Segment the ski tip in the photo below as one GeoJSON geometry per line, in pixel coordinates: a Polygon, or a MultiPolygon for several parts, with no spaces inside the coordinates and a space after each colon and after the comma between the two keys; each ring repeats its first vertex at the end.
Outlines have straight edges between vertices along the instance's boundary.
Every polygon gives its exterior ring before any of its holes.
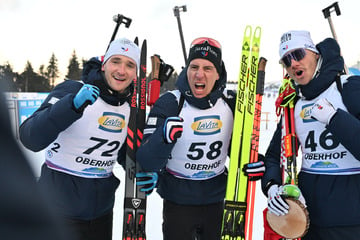
{"type": "Polygon", "coordinates": [[[261,36],[261,32],[262,30],[260,26],[257,26],[254,31],[254,36],[259,39],[260,39],[261,36]]]}
{"type": "Polygon", "coordinates": [[[138,37],[136,36],[134,40],[134,43],[138,46],[139,45],[138,42],[138,37]]]}
{"type": "Polygon", "coordinates": [[[249,36],[250,37],[252,33],[252,27],[249,25],[247,25],[245,29],[244,34],[245,36],[249,36]]]}

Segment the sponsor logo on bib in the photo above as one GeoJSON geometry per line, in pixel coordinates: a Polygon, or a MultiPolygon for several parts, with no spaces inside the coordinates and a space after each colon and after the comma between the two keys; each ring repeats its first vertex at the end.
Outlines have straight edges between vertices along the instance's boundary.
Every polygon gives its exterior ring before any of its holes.
{"type": "Polygon", "coordinates": [[[191,127],[194,131],[194,134],[197,135],[210,135],[215,134],[220,132],[222,125],[222,121],[220,120],[220,116],[216,115],[211,115],[213,116],[206,116],[195,118],[194,117],[194,121],[191,125],[191,127]]]}
{"type": "Polygon", "coordinates": [[[304,105],[303,104],[302,109],[300,113],[300,116],[304,123],[309,122],[313,122],[317,120],[315,120],[310,117],[311,113],[311,109],[313,105],[314,104],[306,104],[308,105],[304,105]]]}
{"type": "Polygon", "coordinates": [[[99,127],[99,129],[110,132],[122,132],[126,124],[125,123],[125,119],[124,115],[119,114],[110,112],[104,112],[102,116],[98,119],[99,127]]]}

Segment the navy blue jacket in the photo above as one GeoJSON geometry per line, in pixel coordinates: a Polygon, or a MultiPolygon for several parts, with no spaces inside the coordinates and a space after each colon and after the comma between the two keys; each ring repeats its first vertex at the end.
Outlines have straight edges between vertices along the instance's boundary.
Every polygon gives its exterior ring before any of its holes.
{"type": "MultiPolygon", "coordinates": [[[[352,175],[320,175],[307,173],[300,171],[299,176],[299,186],[306,200],[307,206],[309,211],[311,224],[324,227],[356,225],[360,225],[360,174],[352,175]]],[[[343,101],[349,112],[349,113],[339,109],[331,121],[326,127],[331,133],[335,137],[354,155],[356,159],[360,160],[360,143],[356,140],[360,135],[360,103],[359,99],[360,91],[360,76],[351,76],[343,86],[342,95],[343,101]]],[[[323,62],[317,75],[306,85],[297,85],[299,91],[305,99],[313,99],[329,87],[336,79],[336,75],[342,71],[344,66],[344,61],[340,54],[340,50],[339,46],[334,39],[326,39],[316,46],[323,58],[323,62]]],[[[266,196],[267,186],[270,181],[279,184],[281,183],[281,175],[279,165],[281,137],[281,127],[279,123],[265,155],[266,172],[262,180],[262,188],[266,196]]]]}
{"type": "MultiPolygon", "coordinates": [[[[166,93],[157,100],[149,114],[149,118],[152,117],[157,118],[156,129],[152,134],[144,134],[144,138],[141,146],[137,152],[137,159],[145,171],[155,171],[159,172],[158,192],[162,198],[179,204],[192,205],[200,205],[213,203],[223,201],[225,196],[227,176],[226,171],[218,176],[207,180],[190,180],[177,178],[165,170],[166,165],[174,144],[168,144],[164,142],[163,129],[165,119],[171,116],[178,116],[178,108],[179,104],[175,96],[170,93],[166,93]]],[[[211,93],[206,97],[199,99],[194,97],[191,93],[186,73],[188,68],[184,68],[180,74],[176,83],[179,90],[187,102],[199,109],[208,109],[215,104],[218,99],[222,97],[226,82],[226,71],[223,63],[223,69],[220,78],[216,83],[211,93]]],[[[234,93],[232,93],[229,106],[233,111],[235,104],[235,100],[234,93]]],[[[145,131],[148,126],[146,124],[145,131]]]]}
{"type": "MultiPolygon", "coordinates": [[[[115,192],[120,182],[114,175],[108,178],[94,178],[96,179],[78,177],[53,170],[43,164],[39,181],[40,186],[47,192],[52,193],[56,196],[50,204],[58,213],[67,217],[86,220],[90,220],[108,213],[112,211],[114,204],[115,196],[115,192]]],[[[33,151],[39,151],[44,149],[57,138],[58,134],[66,129],[73,123],[82,117],[82,113],[78,113],[74,110],[73,103],[73,98],[82,86],[81,82],[71,80],[67,80],[56,86],[37,111],[24,122],[20,127],[20,139],[24,146],[33,151]],[[60,99],[54,105],[48,102],[53,98],[60,99]]],[[[131,86],[125,94],[120,94],[109,90],[101,70],[101,62],[94,58],[85,65],[82,78],[84,83],[92,84],[100,88],[100,96],[104,101],[110,105],[118,106],[128,100],[128,95],[133,90],[131,86]]],[[[125,161],[126,146],[124,143],[120,150],[118,162],[123,165],[125,161]]]]}

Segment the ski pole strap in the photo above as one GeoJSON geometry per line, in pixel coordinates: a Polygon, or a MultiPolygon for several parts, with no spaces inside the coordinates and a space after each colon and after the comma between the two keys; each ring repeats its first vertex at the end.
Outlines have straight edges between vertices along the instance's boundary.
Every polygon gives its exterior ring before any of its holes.
{"type": "Polygon", "coordinates": [[[291,79],[287,76],[284,77],[283,82],[279,90],[279,95],[275,103],[276,107],[276,112],[277,116],[280,116],[281,112],[281,108],[283,108],[287,106],[293,107],[294,105],[294,100],[296,96],[296,92],[294,84],[292,79],[291,79]]]}

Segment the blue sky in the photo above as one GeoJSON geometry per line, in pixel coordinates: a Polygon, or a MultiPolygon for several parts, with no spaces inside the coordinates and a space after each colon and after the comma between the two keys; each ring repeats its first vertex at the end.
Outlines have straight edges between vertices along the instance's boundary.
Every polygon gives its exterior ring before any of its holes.
{"type": "MultiPolygon", "coordinates": [[[[134,0],[130,1],[116,0],[0,0],[0,28],[2,32],[0,43],[0,65],[9,60],[15,71],[23,72],[27,59],[31,62],[36,72],[41,64],[47,65],[52,53],[58,58],[60,71],[65,75],[71,54],[75,49],[78,57],[88,59],[93,56],[102,55],[105,51],[115,26],[112,17],[117,13],[133,19],[129,29],[121,25],[117,36],[132,39],[136,36],[141,40],[146,38],[148,42],[148,58],[154,54],[159,54],[166,63],[173,65],[178,73],[184,65],[184,61],[176,17],[172,11],[175,6],[187,5],[187,12],[180,13],[187,53],[190,42],[196,37],[205,36],[216,38],[222,44],[223,56],[229,80],[236,80],[239,73],[240,49],[245,25],[262,26],[262,34],[260,54],[268,59],[266,82],[279,81],[282,77],[282,69],[278,62],[278,50],[279,40],[282,33],[289,30],[309,30],[315,44],[327,37],[332,37],[328,21],[323,16],[322,9],[332,4],[334,0],[276,0],[272,1],[262,0],[235,1],[231,0],[134,0]]],[[[352,0],[339,0],[341,15],[331,14],[331,16],[346,64],[350,67],[360,61],[360,46],[356,32],[359,28],[360,19],[358,15],[360,8],[360,2],[352,0]]],[[[150,61],[147,70],[151,71],[150,61]]]]}

